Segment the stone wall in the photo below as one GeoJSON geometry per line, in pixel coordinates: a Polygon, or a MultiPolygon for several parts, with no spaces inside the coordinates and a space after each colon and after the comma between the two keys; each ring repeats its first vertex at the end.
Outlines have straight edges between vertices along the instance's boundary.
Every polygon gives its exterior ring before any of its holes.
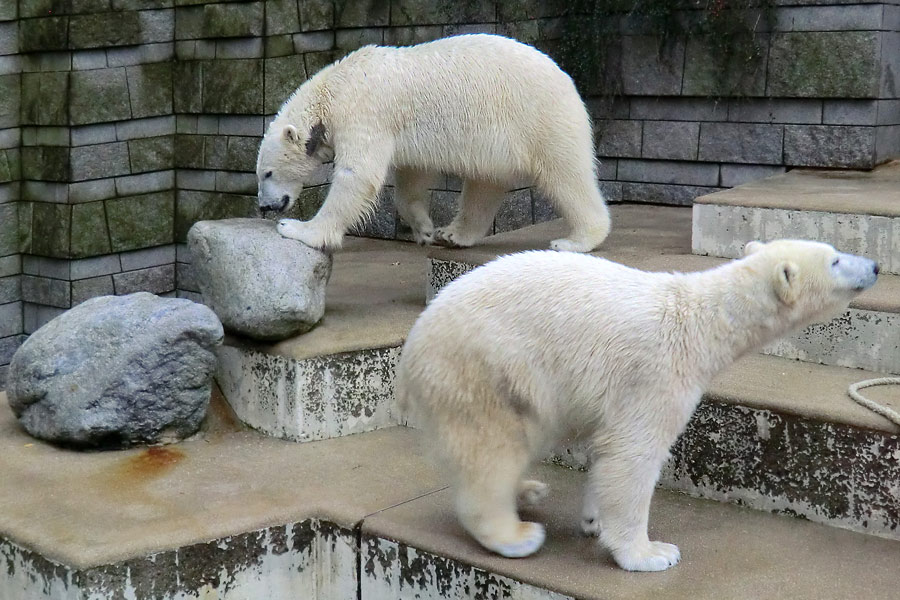
{"type": "Polygon", "coordinates": [[[717,98],[709,67],[714,62],[701,37],[660,47],[656,41],[641,35],[626,35],[623,46],[623,99],[608,104],[605,114],[596,122],[598,154],[605,157],[603,175],[612,200],[690,204],[695,197],[797,167],[870,168],[900,154],[900,7],[897,2],[786,1],[773,11],[773,21],[759,20],[761,57],[747,66],[735,95],[717,98]]]}
{"type": "MultiPolygon", "coordinates": [[[[366,43],[411,44],[467,32],[498,32],[534,44],[564,62],[563,47],[581,21],[566,14],[571,2],[527,0],[256,0],[0,0],[0,388],[12,353],[28,335],[58,313],[93,295],[143,290],[197,298],[184,234],[195,220],[252,215],[255,209],[254,155],[267,122],[291,91],[323,66],[366,43]]],[[[900,152],[900,1],[781,0],[772,23],[758,27],[762,58],[738,76],[737,96],[715,98],[717,79],[704,38],[677,39],[661,44],[642,20],[618,14],[607,27],[615,32],[602,70],[579,82],[595,121],[602,184],[610,200],[688,204],[698,195],[798,166],[867,168],[900,152]],[[599,81],[616,81],[615,89],[603,89],[599,81]]],[[[548,202],[527,188],[512,190],[494,225],[497,232],[552,218],[548,202]]],[[[376,216],[358,232],[376,237],[409,239],[409,230],[397,219],[388,185],[376,216]]],[[[324,166],[298,203],[295,217],[313,215],[326,195],[331,166],[324,166]]],[[[447,222],[460,188],[460,180],[449,176],[432,195],[434,220],[447,222]]],[[[681,18],[689,20],[699,14],[687,1],[681,18]]]]}

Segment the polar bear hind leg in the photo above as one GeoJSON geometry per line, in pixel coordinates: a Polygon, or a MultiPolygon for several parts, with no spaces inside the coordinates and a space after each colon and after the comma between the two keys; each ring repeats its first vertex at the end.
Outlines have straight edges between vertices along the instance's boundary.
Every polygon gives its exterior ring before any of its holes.
{"type": "Polygon", "coordinates": [[[606,239],[611,227],[609,212],[595,180],[592,169],[588,168],[586,172],[546,173],[539,179],[537,187],[552,203],[560,215],[568,222],[572,229],[569,237],[552,241],[550,245],[551,249],[560,251],[589,252],[595,249],[606,239]]]}
{"type": "Polygon", "coordinates": [[[429,172],[406,168],[397,168],[395,175],[395,204],[399,215],[411,228],[416,242],[421,245],[432,244],[434,230],[432,221],[429,214],[429,189],[436,183],[437,175],[429,172]]]}
{"type": "Polygon", "coordinates": [[[451,411],[440,410],[431,414],[441,420],[432,423],[426,412],[427,429],[442,433],[432,437],[438,442],[434,449],[443,471],[448,474],[455,497],[456,513],[461,525],[485,548],[503,556],[513,558],[531,555],[541,547],[545,538],[544,526],[538,523],[520,521],[516,500],[537,501],[548,489],[544,483],[522,479],[535,454],[527,441],[530,424],[520,415],[510,408],[508,400],[489,386],[475,385],[467,389],[441,390],[439,386],[421,391],[430,395],[429,404],[455,408],[451,411]],[[491,423],[491,434],[486,438],[482,428],[472,425],[480,422],[491,423]]]}
{"type": "Polygon", "coordinates": [[[500,447],[492,445],[493,451],[491,456],[470,456],[469,460],[477,461],[461,473],[456,488],[456,506],[458,518],[465,529],[485,548],[508,558],[524,557],[533,554],[542,546],[545,539],[545,530],[543,524],[532,522],[524,522],[519,519],[516,506],[517,492],[521,492],[520,479],[528,461],[527,450],[518,447],[522,443],[510,437],[508,451],[495,454],[500,447]]]}
{"type": "Polygon", "coordinates": [[[579,528],[582,534],[589,537],[599,537],[602,529],[602,523],[599,516],[599,508],[592,488],[589,484],[585,489],[580,523],[579,528]]]}
{"type": "Polygon", "coordinates": [[[449,226],[436,230],[434,236],[436,243],[451,247],[470,247],[482,239],[488,231],[498,210],[504,199],[505,187],[492,182],[467,179],[464,183],[457,214],[449,226]]]}

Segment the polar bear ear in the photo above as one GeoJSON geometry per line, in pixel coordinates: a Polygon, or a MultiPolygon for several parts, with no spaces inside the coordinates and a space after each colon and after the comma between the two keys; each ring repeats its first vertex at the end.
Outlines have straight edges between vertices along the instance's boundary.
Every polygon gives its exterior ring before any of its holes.
{"type": "Polygon", "coordinates": [[[749,241],[744,248],[744,256],[748,256],[758,251],[762,248],[764,244],[758,241],[749,241]]]}
{"type": "Polygon", "coordinates": [[[773,277],[773,284],[775,293],[782,302],[787,305],[792,305],[797,301],[799,294],[799,268],[797,264],[789,261],[782,261],[776,265],[773,277]]]}
{"type": "Polygon", "coordinates": [[[285,141],[293,143],[299,143],[299,134],[297,129],[293,125],[287,124],[284,128],[282,132],[282,136],[285,141]]]}

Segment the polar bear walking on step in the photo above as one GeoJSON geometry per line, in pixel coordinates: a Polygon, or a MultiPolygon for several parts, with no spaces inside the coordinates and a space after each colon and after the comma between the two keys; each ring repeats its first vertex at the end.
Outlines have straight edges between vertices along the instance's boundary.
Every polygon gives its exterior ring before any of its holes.
{"type": "Polygon", "coordinates": [[[315,166],[334,157],[335,167],[330,191],[318,214],[308,222],[282,218],[277,231],[312,247],[339,248],[345,233],[372,213],[390,167],[396,167],[396,206],[399,214],[411,227],[417,242],[471,247],[486,234],[507,190],[515,181],[531,180],[550,200],[572,228],[569,237],[551,242],[553,249],[588,252],[603,242],[610,229],[610,217],[597,183],[590,119],[572,81],[551,59],[534,48],[500,36],[479,34],[453,37],[406,48],[367,46],[322,70],[303,85],[286,101],[265,134],[258,154],[259,207],[265,211],[284,211],[293,205],[315,166]],[[464,179],[458,214],[447,228],[435,231],[428,212],[429,188],[441,173],[457,174],[464,179]]]}
{"type": "Polygon", "coordinates": [[[875,283],[879,267],[869,259],[840,253],[822,242],[786,241],[747,244],[744,258],[708,271],[688,274],[643,272],[589,255],[533,251],[500,258],[457,279],[440,292],[413,327],[401,354],[396,383],[399,404],[425,431],[455,489],[457,515],[465,529],[487,549],[511,558],[535,553],[545,540],[543,525],[518,519],[516,500],[538,498],[546,492],[545,484],[522,479],[531,462],[561,441],[588,441],[593,462],[585,492],[582,522],[583,531],[597,536],[623,570],[662,571],[680,561],[676,545],[647,539],[648,514],[652,493],[670,447],[684,428],[711,379],[741,355],[811,322],[828,320],[846,308],[853,297],[875,283]]]}

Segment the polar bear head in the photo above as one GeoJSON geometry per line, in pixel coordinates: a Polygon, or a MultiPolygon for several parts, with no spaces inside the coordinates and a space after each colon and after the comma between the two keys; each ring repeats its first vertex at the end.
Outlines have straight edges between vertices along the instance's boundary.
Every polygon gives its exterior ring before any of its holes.
{"type": "Polygon", "coordinates": [[[318,165],[332,158],[333,154],[327,140],[326,127],[319,121],[308,127],[299,127],[276,120],[271,124],[260,145],[256,168],[258,183],[258,206],[264,212],[272,211],[282,212],[292,208],[310,175],[318,165]]]}
{"type": "Polygon", "coordinates": [[[827,321],[846,309],[851,299],[875,283],[879,270],[877,263],[865,257],[839,252],[828,244],[801,240],[778,240],[767,243],[749,242],[745,247],[745,253],[755,270],[761,268],[764,275],[767,271],[774,294],[781,306],[789,325],[795,325],[827,321]]]}

